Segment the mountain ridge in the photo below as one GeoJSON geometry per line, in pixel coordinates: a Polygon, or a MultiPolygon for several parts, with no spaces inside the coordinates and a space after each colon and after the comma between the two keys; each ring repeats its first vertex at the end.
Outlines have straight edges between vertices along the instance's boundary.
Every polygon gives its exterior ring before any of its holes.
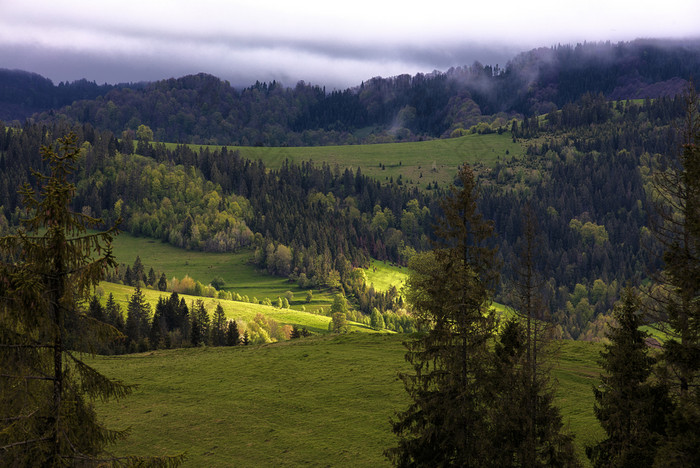
{"type": "Polygon", "coordinates": [[[146,83],[101,85],[83,80],[54,86],[50,80],[29,72],[0,70],[0,119],[11,121],[29,117],[42,122],[62,118],[121,134],[134,132],[141,123],[152,128],[156,140],[166,141],[251,146],[306,146],[406,141],[457,136],[487,125],[494,131],[506,125],[511,118],[544,114],[556,110],[588,93],[601,94],[611,101],[679,95],[693,77],[700,75],[700,41],[637,40],[617,43],[588,43],[533,49],[515,56],[504,68],[478,63],[449,69],[445,72],[372,78],[355,87],[327,92],[325,88],[300,82],[293,87],[286,87],[275,81],[238,89],[211,74],[201,73],[146,83]]]}

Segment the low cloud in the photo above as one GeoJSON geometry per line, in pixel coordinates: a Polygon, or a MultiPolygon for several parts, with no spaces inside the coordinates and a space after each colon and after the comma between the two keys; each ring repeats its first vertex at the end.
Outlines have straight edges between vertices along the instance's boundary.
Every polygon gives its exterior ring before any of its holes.
{"type": "Polygon", "coordinates": [[[425,2],[382,2],[359,0],[350,4],[251,0],[227,1],[205,0],[194,2],[181,0],[161,1],[105,0],[98,2],[72,0],[60,2],[10,0],[3,3],[0,19],[0,68],[19,68],[45,75],[56,82],[82,78],[109,83],[154,80],[200,72],[212,73],[238,86],[275,79],[292,87],[299,79],[337,89],[356,85],[370,77],[443,70],[452,66],[469,65],[475,61],[502,66],[518,52],[539,46],[602,40],[630,40],[640,37],[680,37],[697,35],[697,19],[700,15],[700,1],[668,0],[662,4],[641,0],[632,8],[601,0],[568,5],[546,0],[528,2],[504,0],[496,4],[474,4],[434,0],[427,9],[425,2]]]}

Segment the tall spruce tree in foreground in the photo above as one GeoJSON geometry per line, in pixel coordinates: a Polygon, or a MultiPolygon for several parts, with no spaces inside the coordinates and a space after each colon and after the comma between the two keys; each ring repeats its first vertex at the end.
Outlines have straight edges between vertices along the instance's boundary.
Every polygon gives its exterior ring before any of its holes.
{"type": "Polygon", "coordinates": [[[655,358],[650,355],[646,341],[650,334],[641,330],[642,320],[639,298],[633,289],[627,288],[612,314],[617,324],[608,331],[607,337],[610,341],[601,354],[600,365],[604,372],[601,376],[601,386],[593,388],[595,399],[594,413],[608,436],[596,445],[587,447],[586,452],[594,467],[634,467],[651,466],[658,446],[664,433],[665,417],[672,409],[665,384],[650,381],[655,358]]]}
{"type": "Polygon", "coordinates": [[[489,436],[488,407],[490,399],[488,383],[491,359],[489,345],[494,333],[494,319],[490,309],[492,293],[499,277],[495,249],[490,244],[493,233],[493,224],[483,219],[476,207],[476,184],[472,170],[465,164],[458,172],[458,187],[454,187],[442,204],[444,215],[436,229],[438,240],[433,251],[414,256],[410,264],[412,272],[407,282],[407,297],[418,320],[430,330],[415,341],[406,343],[407,351],[406,358],[413,368],[413,373],[400,374],[412,402],[408,409],[398,414],[392,424],[394,433],[399,437],[398,446],[387,450],[386,455],[396,466],[486,466],[493,450],[489,436]]]}
{"type": "Polygon", "coordinates": [[[700,113],[698,97],[691,82],[687,96],[682,148],[677,157],[660,163],[653,179],[654,190],[653,194],[657,217],[653,219],[652,230],[663,249],[664,269],[656,280],[658,286],[652,296],[655,301],[655,321],[669,335],[663,346],[663,362],[673,381],[669,391],[676,408],[669,416],[667,423],[667,435],[657,454],[655,466],[700,466],[700,381],[700,113]]]}
{"type": "Polygon", "coordinates": [[[536,254],[541,245],[536,220],[528,204],[523,211],[523,224],[522,247],[514,269],[517,277],[515,285],[517,305],[514,318],[505,323],[495,347],[495,367],[491,381],[493,398],[491,410],[493,438],[498,448],[496,452],[496,466],[550,467],[555,466],[568,467],[579,466],[573,443],[573,437],[565,432],[559,410],[554,404],[554,389],[549,377],[550,367],[548,360],[550,351],[551,322],[547,321],[546,306],[543,291],[544,282],[536,267],[536,254]]]}
{"type": "Polygon", "coordinates": [[[106,446],[125,436],[125,432],[110,430],[99,423],[91,403],[93,399],[122,398],[130,392],[131,387],[105,377],[83,361],[79,352],[94,350],[94,340],[118,336],[116,329],[89,317],[81,308],[107,270],[117,265],[110,249],[115,228],[96,234],[87,234],[86,227],[99,227],[101,221],[70,210],[70,203],[76,187],[68,181],[79,156],[76,136],[72,134],[58,140],[58,152],[50,147],[42,147],[42,156],[50,166],[50,176],[34,173],[39,189],[38,194],[27,184],[20,191],[29,216],[15,235],[0,238],[0,458],[6,466],[88,466],[100,464],[122,465],[127,463],[160,466],[176,465],[180,458],[162,458],[142,459],[131,457],[114,458],[105,453],[106,446]]]}

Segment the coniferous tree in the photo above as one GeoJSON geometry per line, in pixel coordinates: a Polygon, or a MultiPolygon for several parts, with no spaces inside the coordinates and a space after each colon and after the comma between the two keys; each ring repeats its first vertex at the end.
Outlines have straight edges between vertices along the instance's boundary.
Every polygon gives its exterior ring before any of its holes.
{"type": "Polygon", "coordinates": [[[153,268],[151,267],[148,273],[147,280],[147,285],[150,286],[155,286],[156,284],[156,274],[153,268]]]}
{"type": "Polygon", "coordinates": [[[158,285],[157,286],[159,291],[166,291],[167,289],[167,279],[165,275],[165,273],[162,273],[158,281],[158,285]]]}
{"type": "Polygon", "coordinates": [[[223,308],[220,303],[218,303],[214,313],[212,322],[211,341],[213,346],[222,346],[226,344],[225,342],[227,329],[226,319],[225,314],[223,308]]]}
{"type": "Polygon", "coordinates": [[[147,339],[150,331],[150,306],[147,302],[141,289],[137,284],[127,306],[127,314],[125,326],[125,333],[129,341],[129,346],[132,351],[144,351],[148,349],[147,339]]]}
{"type": "Polygon", "coordinates": [[[127,266],[124,273],[124,284],[130,286],[134,286],[135,284],[134,279],[134,275],[131,266],[127,265],[127,266]]]}
{"type": "Polygon", "coordinates": [[[97,296],[93,295],[90,300],[88,308],[88,312],[89,316],[98,321],[108,323],[104,308],[102,306],[97,296]]]}
{"type": "Polygon", "coordinates": [[[152,348],[155,349],[167,347],[166,345],[168,329],[167,329],[166,318],[168,303],[163,297],[159,297],[158,303],[156,305],[152,321],[151,322],[151,327],[149,337],[149,342],[152,348]]]}
{"type": "Polygon", "coordinates": [[[240,337],[236,321],[231,319],[228,323],[226,334],[226,346],[237,346],[240,341],[240,337]]]}
{"type": "Polygon", "coordinates": [[[193,314],[196,318],[196,321],[199,327],[200,338],[203,345],[209,345],[211,336],[211,323],[209,315],[204,305],[204,303],[201,299],[197,299],[193,314]]]}
{"type": "MultiPolygon", "coordinates": [[[[88,235],[86,228],[97,228],[102,221],[69,210],[76,188],[68,179],[75,169],[79,151],[75,133],[58,140],[58,152],[50,147],[42,147],[42,156],[50,168],[50,176],[35,173],[39,188],[37,193],[27,184],[20,191],[29,215],[16,235],[0,239],[0,425],[0,457],[7,466],[86,466],[121,462],[105,452],[107,445],[124,436],[125,432],[109,430],[98,422],[91,400],[125,397],[132,388],[109,379],[83,361],[75,351],[94,351],[95,339],[101,336],[118,336],[113,327],[89,318],[79,307],[108,270],[116,266],[110,246],[115,229],[88,235]],[[71,349],[65,344],[70,340],[71,349]]],[[[120,460],[126,463],[160,465],[177,464],[177,459],[141,459],[126,456],[120,460]]]]}
{"type": "Polygon", "coordinates": [[[451,192],[442,204],[444,215],[436,229],[438,239],[434,251],[414,256],[410,264],[412,271],[407,282],[408,290],[407,297],[420,321],[430,330],[414,342],[407,343],[407,359],[415,372],[400,375],[412,401],[407,410],[398,414],[391,426],[399,438],[399,445],[384,452],[397,466],[484,466],[492,456],[492,450],[488,436],[489,424],[487,417],[489,364],[489,346],[494,330],[494,318],[489,310],[493,290],[499,278],[495,250],[490,244],[494,226],[482,218],[476,207],[477,190],[473,172],[466,164],[458,172],[458,187],[452,187],[451,192]]]}
{"type": "Polygon", "coordinates": [[[201,327],[199,323],[199,319],[194,315],[191,324],[191,330],[190,341],[192,346],[196,347],[203,343],[201,327]]]}
{"type": "Polygon", "coordinates": [[[650,334],[641,331],[642,320],[638,295],[630,288],[626,288],[620,303],[616,306],[613,312],[617,325],[608,330],[607,337],[610,341],[601,354],[600,365],[604,372],[601,376],[601,385],[593,389],[596,402],[594,411],[608,437],[593,446],[587,447],[586,452],[594,467],[630,467],[651,466],[658,446],[664,433],[665,415],[672,410],[665,385],[649,382],[655,360],[649,353],[646,341],[650,334]]]}
{"type": "Polygon", "coordinates": [[[536,268],[535,259],[536,252],[541,251],[541,243],[537,235],[537,226],[534,215],[528,203],[523,212],[523,244],[515,269],[517,277],[515,286],[517,306],[514,318],[506,323],[500,335],[500,341],[496,344],[494,356],[495,364],[492,380],[494,400],[491,408],[492,438],[498,446],[496,466],[548,467],[553,466],[572,467],[581,465],[576,458],[572,436],[563,432],[562,418],[554,402],[554,392],[549,379],[549,370],[546,359],[551,324],[546,320],[545,303],[542,292],[543,282],[536,268]]]}
{"type": "Polygon", "coordinates": [[[138,254],[132,267],[132,278],[135,286],[140,282],[144,282],[145,284],[146,277],[143,264],[138,254]]]}
{"type": "Polygon", "coordinates": [[[700,102],[691,83],[686,99],[686,115],[684,125],[683,144],[679,156],[669,161],[656,172],[654,179],[654,199],[657,217],[652,224],[652,230],[663,249],[664,269],[656,279],[659,286],[652,297],[655,301],[654,319],[668,334],[663,353],[664,363],[674,377],[675,385],[670,386],[670,393],[676,408],[668,417],[666,437],[657,454],[655,466],[700,466],[700,433],[697,429],[700,425],[700,102]]]}

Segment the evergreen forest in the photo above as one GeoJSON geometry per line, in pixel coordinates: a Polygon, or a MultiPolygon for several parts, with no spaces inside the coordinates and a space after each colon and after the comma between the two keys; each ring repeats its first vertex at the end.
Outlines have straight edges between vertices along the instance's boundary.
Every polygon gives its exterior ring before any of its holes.
{"type": "Polygon", "coordinates": [[[356,329],[404,333],[407,367],[398,374],[408,396],[408,407],[397,408],[390,424],[397,442],[384,450],[385,461],[402,466],[697,466],[700,414],[698,322],[700,289],[700,118],[696,82],[700,69],[699,45],[637,39],[633,42],[562,45],[521,53],[502,67],[477,63],[436,73],[372,78],[350,89],[330,91],[301,81],[291,88],[275,81],[238,89],[213,76],[200,74],[148,83],[100,85],[83,80],[59,85],[32,73],[0,70],[0,350],[2,354],[0,459],[13,460],[9,466],[180,465],[185,454],[148,456],[111,454],[104,449],[127,435],[101,426],[90,401],[125,398],[134,389],[100,374],[80,353],[123,354],[177,348],[232,347],[301,339],[317,333],[344,334],[356,329]],[[401,143],[465,138],[496,134],[521,149],[519,155],[491,147],[492,158],[461,164],[448,183],[414,181],[435,170],[439,160],[405,173],[401,156],[354,166],[319,160],[248,159],[245,148],[377,145],[401,152],[401,143]],[[276,298],[248,297],[226,290],[222,277],[176,278],[140,260],[114,258],[111,241],[121,230],[147,242],[160,242],[182,251],[245,256],[248,267],[305,291],[305,303],[290,290],[276,298]],[[556,386],[550,376],[557,340],[602,341],[600,384],[593,389],[594,413],[606,437],[584,448],[588,459],[583,461],[555,403],[556,386]],[[305,312],[316,291],[327,299],[322,328],[259,314],[244,323],[228,315],[221,303],[208,309],[207,298],[305,312]],[[376,261],[407,270],[406,284],[379,289],[366,279],[376,261]],[[124,308],[103,287],[108,283],[133,287],[124,308]],[[152,306],[143,291],[163,293],[152,306]],[[380,177],[386,166],[397,172],[380,177]]]}

